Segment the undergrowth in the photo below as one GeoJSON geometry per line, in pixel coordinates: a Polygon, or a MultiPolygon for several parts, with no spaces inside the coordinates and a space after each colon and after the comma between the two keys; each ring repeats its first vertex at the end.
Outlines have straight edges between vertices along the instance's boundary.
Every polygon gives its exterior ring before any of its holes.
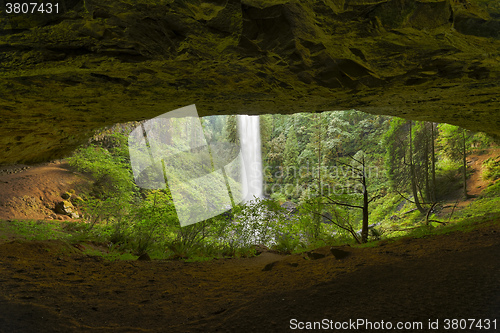
{"type": "MultiPolygon", "coordinates": [[[[321,198],[300,203],[293,213],[278,204],[284,197],[275,196],[245,204],[235,205],[225,213],[185,227],[180,226],[172,196],[168,189],[140,189],[135,185],[126,143],[128,138],[123,134],[110,134],[105,145],[90,144],[78,149],[68,161],[75,169],[90,174],[95,180],[93,188],[81,195],[83,201],[77,205],[83,216],[78,222],[26,221],[3,221],[0,225],[1,234],[10,234],[29,240],[60,239],[73,244],[98,244],[98,246],[85,246],[84,254],[100,256],[108,260],[132,260],[145,253],[154,259],[171,259],[189,261],[200,261],[229,257],[250,257],[256,255],[255,245],[263,245],[281,254],[294,254],[325,246],[337,246],[345,244],[354,244],[355,233],[361,228],[359,215],[342,208],[326,208],[321,203],[321,198]],[[326,220],[318,217],[318,212],[330,215],[326,220]]],[[[483,165],[485,178],[492,181],[491,185],[467,207],[447,219],[437,217],[435,213],[428,215],[431,222],[427,225],[426,216],[416,210],[411,198],[404,199],[398,194],[389,194],[370,204],[370,224],[377,224],[370,229],[370,242],[357,246],[366,247],[377,246],[379,240],[407,237],[421,237],[459,231],[466,232],[475,228],[478,222],[500,220],[500,181],[493,183],[500,175],[499,159],[487,159],[483,165]]],[[[446,195],[458,185],[459,164],[444,159],[439,162],[437,171],[438,195],[446,195]]],[[[198,196],[203,194],[189,193],[198,196]]]]}

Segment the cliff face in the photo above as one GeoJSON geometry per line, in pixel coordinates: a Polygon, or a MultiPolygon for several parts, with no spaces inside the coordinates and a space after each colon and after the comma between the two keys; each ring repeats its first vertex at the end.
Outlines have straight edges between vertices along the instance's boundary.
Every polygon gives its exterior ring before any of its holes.
{"type": "Polygon", "coordinates": [[[311,112],[354,108],[366,112],[456,124],[474,130],[500,136],[500,4],[494,1],[472,0],[195,0],[67,0],[59,2],[59,14],[8,14],[2,0],[0,25],[0,163],[42,161],[63,156],[84,140],[94,129],[117,122],[146,119],[195,102],[201,115],[311,112]]]}

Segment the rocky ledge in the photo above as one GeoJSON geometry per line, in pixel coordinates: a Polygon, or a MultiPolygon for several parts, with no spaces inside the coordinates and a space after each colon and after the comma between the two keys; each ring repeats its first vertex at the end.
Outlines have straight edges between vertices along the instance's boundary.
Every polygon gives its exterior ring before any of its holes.
{"type": "Polygon", "coordinates": [[[195,0],[59,0],[59,13],[9,14],[2,0],[0,22],[0,163],[25,163],[54,159],[65,155],[90,136],[94,129],[118,122],[148,119],[179,107],[195,103],[201,115],[314,112],[355,108],[365,112],[450,123],[500,136],[500,3],[487,0],[195,0]]]}

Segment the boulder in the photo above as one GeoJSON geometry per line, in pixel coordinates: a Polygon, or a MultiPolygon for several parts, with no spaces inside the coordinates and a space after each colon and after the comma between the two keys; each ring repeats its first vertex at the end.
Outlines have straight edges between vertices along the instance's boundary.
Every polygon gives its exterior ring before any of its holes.
{"type": "Polygon", "coordinates": [[[70,201],[64,200],[65,201],[58,202],[55,206],[55,212],[58,214],[64,215],[68,216],[72,218],[79,218],[79,215],[76,209],[70,201]]]}

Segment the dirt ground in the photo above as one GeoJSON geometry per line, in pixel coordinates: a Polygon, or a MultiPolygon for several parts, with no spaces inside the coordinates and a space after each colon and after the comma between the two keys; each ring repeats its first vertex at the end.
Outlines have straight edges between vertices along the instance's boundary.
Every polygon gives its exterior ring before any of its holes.
{"type": "Polygon", "coordinates": [[[55,161],[32,166],[26,165],[18,165],[0,166],[0,219],[47,219],[68,220],[69,217],[61,214],[57,214],[54,210],[56,203],[64,199],[60,196],[68,191],[76,189],[83,189],[90,185],[91,180],[84,175],[71,169],[65,161],[55,161]]]}
{"type": "MultiPolygon", "coordinates": [[[[500,225],[497,221],[482,224],[481,228],[469,233],[460,232],[424,239],[405,239],[373,248],[337,247],[349,255],[337,260],[329,247],[314,251],[325,257],[316,260],[312,254],[284,256],[266,252],[254,258],[216,260],[198,263],[162,260],[146,261],[106,261],[99,257],[84,255],[78,249],[59,241],[10,241],[0,244],[0,332],[285,332],[291,329],[291,320],[295,319],[302,322],[328,320],[336,322],[365,319],[375,322],[422,322],[423,329],[393,330],[408,332],[453,332],[459,330],[444,330],[445,319],[496,319],[500,325],[500,225]],[[427,328],[429,320],[439,320],[440,330],[431,330],[427,328]]],[[[358,331],[368,331],[365,326],[359,326],[358,331]]]]}
{"type": "MultiPolygon", "coordinates": [[[[60,241],[26,241],[6,236],[0,243],[0,332],[274,332],[286,332],[296,328],[307,328],[307,322],[321,322],[328,331],[343,332],[334,326],[360,320],[371,321],[373,329],[361,321],[359,326],[348,326],[349,331],[378,332],[500,332],[500,221],[482,221],[476,230],[466,233],[460,232],[420,239],[402,239],[395,242],[384,241],[377,247],[362,248],[346,246],[335,248],[325,247],[308,254],[285,256],[267,252],[252,258],[222,259],[196,263],[167,260],[139,261],[107,261],[98,256],[85,255],[82,251],[88,244],[70,245],[60,241]],[[482,319],[483,329],[446,329],[447,319],[482,319]],[[398,321],[423,326],[396,330],[398,321]],[[486,319],[496,320],[496,331],[491,321],[489,330],[485,329],[486,319]],[[438,324],[438,329],[429,329],[429,320],[438,324]]],[[[26,196],[39,199],[43,207],[36,218],[53,218],[50,203],[59,200],[60,193],[75,187],[80,176],[59,162],[26,169],[18,167],[0,172],[0,218],[9,223],[9,219],[32,216],[38,208],[12,205],[12,199],[26,196]]]]}

